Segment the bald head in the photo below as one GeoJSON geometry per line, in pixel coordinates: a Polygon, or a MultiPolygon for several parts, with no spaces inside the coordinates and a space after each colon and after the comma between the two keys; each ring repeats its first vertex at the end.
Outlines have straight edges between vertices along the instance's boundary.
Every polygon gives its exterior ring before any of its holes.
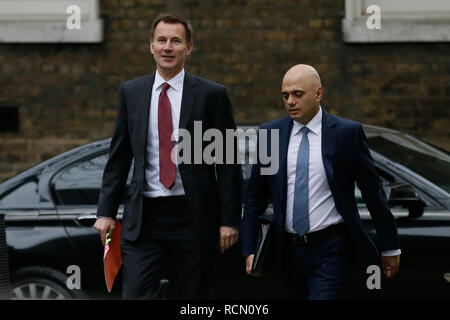
{"type": "Polygon", "coordinates": [[[282,92],[284,104],[287,111],[293,120],[300,122],[305,125],[317,114],[320,108],[320,102],[322,97],[323,91],[319,74],[316,69],[309,65],[302,64],[298,64],[289,69],[284,76],[282,84],[282,92]]]}
{"type": "Polygon", "coordinates": [[[321,86],[321,80],[319,74],[315,68],[309,65],[303,64],[299,64],[290,68],[286,73],[283,79],[283,83],[286,80],[284,79],[296,81],[301,81],[310,87],[317,88],[321,86]]]}

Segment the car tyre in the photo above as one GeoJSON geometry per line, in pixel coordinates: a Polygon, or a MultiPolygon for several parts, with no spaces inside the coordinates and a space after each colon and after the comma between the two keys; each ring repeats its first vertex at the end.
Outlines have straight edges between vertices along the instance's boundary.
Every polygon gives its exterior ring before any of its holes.
{"type": "Polygon", "coordinates": [[[86,294],[80,290],[69,290],[66,285],[68,277],[64,274],[57,270],[45,267],[28,267],[18,270],[11,275],[11,299],[17,300],[30,299],[34,300],[45,299],[75,299],[86,298],[86,294]]]}

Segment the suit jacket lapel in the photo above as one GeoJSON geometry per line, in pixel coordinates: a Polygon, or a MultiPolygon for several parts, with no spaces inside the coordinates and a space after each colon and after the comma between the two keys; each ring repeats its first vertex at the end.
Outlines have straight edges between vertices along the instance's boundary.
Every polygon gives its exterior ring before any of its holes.
{"type": "Polygon", "coordinates": [[[136,130],[136,136],[130,139],[136,141],[136,157],[135,161],[140,165],[144,165],[145,157],[149,126],[149,116],[151,100],[152,90],[155,77],[153,74],[144,80],[140,89],[140,96],[137,105],[136,113],[139,114],[136,130]]]}
{"type": "Polygon", "coordinates": [[[293,124],[293,120],[289,117],[286,117],[283,121],[279,129],[279,156],[279,180],[281,183],[281,191],[282,217],[281,225],[284,226],[285,220],[286,207],[287,195],[287,155],[290,136],[293,124]]]}
{"type": "Polygon", "coordinates": [[[329,186],[333,195],[335,195],[334,175],[333,166],[333,159],[335,158],[336,132],[336,123],[332,116],[323,109],[322,110],[322,159],[323,163],[329,186]]]}
{"type": "Polygon", "coordinates": [[[189,73],[185,72],[185,77],[183,85],[183,90],[181,106],[181,110],[179,124],[179,128],[187,129],[188,121],[193,108],[194,103],[195,99],[197,86],[198,82],[189,73]]]}
{"type": "MultiPolygon", "coordinates": [[[[148,136],[149,124],[149,116],[152,90],[155,77],[153,74],[147,78],[145,78],[139,92],[140,96],[137,105],[136,111],[140,116],[136,126],[136,137],[131,137],[132,141],[136,141],[137,151],[136,158],[136,162],[141,165],[144,165],[145,156],[148,136]]],[[[183,87],[179,128],[186,128],[193,107],[193,103],[195,99],[197,82],[193,77],[186,72],[183,87]]]]}

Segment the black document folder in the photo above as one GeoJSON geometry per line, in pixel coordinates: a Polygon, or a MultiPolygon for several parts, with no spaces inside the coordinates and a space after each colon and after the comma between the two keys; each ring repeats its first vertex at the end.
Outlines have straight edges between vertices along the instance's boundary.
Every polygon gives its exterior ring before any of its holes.
{"type": "Polygon", "coordinates": [[[266,256],[269,247],[272,229],[272,221],[266,220],[262,217],[261,218],[260,234],[258,244],[257,251],[254,257],[252,267],[252,272],[256,272],[262,270],[264,260],[266,256]]]}

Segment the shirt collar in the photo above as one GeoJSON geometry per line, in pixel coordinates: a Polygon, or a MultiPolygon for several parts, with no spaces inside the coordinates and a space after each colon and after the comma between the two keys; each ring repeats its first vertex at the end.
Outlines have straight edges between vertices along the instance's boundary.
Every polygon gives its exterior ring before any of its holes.
{"type": "MultiPolygon", "coordinates": [[[[322,126],[322,110],[320,105],[319,107],[319,111],[314,117],[306,126],[313,134],[320,135],[321,130],[322,126]]],[[[306,127],[302,123],[295,121],[293,121],[292,135],[296,135],[300,132],[301,128],[306,127]]]]}
{"type": "Polygon", "coordinates": [[[167,82],[170,86],[172,88],[177,91],[182,91],[185,73],[184,67],[177,75],[168,81],[164,80],[161,76],[157,70],[156,70],[154,83],[154,87],[155,89],[159,89],[163,83],[167,82]]]}

